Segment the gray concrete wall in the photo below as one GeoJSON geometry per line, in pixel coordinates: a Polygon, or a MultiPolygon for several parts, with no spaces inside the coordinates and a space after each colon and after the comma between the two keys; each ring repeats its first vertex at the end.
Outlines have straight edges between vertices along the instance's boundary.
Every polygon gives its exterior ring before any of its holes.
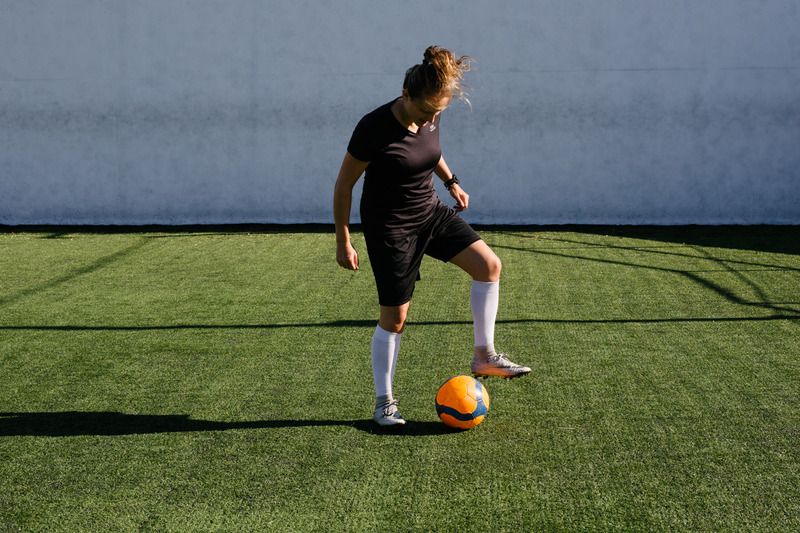
{"type": "Polygon", "coordinates": [[[476,70],[468,76],[473,109],[455,103],[443,116],[442,140],[447,159],[473,199],[466,218],[478,223],[800,223],[800,0],[605,0],[421,1],[389,2],[370,0],[0,0],[0,224],[135,224],[164,223],[330,222],[332,187],[353,126],[363,114],[399,94],[404,69],[420,60],[425,45],[437,43],[476,57],[476,70]]]}

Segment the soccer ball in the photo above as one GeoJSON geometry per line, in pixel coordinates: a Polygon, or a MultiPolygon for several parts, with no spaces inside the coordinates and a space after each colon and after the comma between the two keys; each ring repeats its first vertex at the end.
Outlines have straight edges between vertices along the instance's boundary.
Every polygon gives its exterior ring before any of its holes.
{"type": "Polygon", "coordinates": [[[484,386],[474,378],[465,375],[461,375],[449,379],[439,389],[436,396],[435,403],[437,413],[442,422],[448,426],[459,429],[467,429],[477,426],[484,420],[490,405],[490,400],[488,392],[484,386]]]}

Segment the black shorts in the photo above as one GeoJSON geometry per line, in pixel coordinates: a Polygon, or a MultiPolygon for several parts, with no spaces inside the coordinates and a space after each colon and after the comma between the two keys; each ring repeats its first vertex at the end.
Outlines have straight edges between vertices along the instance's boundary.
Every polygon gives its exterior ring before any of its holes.
{"type": "Polygon", "coordinates": [[[446,263],[459,253],[481,238],[452,208],[439,204],[430,218],[423,226],[416,230],[388,231],[367,225],[363,228],[369,257],[377,287],[380,306],[398,306],[410,301],[413,294],[423,256],[426,254],[446,263]]]}

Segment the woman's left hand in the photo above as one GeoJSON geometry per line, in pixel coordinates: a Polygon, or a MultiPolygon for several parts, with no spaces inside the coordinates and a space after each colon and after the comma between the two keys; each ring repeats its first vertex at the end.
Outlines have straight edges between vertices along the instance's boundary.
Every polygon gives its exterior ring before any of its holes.
{"type": "Polygon", "coordinates": [[[469,200],[469,195],[461,188],[459,184],[454,184],[449,191],[451,195],[456,201],[457,203],[454,207],[455,210],[459,212],[464,210],[468,208],[469,200]]]}

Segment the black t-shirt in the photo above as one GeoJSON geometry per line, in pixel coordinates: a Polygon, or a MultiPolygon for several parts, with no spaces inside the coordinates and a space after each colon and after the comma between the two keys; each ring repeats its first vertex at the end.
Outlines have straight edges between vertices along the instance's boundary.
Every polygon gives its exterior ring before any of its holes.
{"type": "Polygon", "coordinates": [[[439,142],[439,115],[430,123],[426,123],[415,133],[410,132],[396,119],[391,110],[394,100],[381,106],[364,116],[356,126],[347,149],[352,156],[359,160],[368,162],[360,206],[362,223],[366,226],[388,230],[412,230],[422,225],[432,213],[439,200],[433,184],[432,174],[442,154],[439,142]]]}

